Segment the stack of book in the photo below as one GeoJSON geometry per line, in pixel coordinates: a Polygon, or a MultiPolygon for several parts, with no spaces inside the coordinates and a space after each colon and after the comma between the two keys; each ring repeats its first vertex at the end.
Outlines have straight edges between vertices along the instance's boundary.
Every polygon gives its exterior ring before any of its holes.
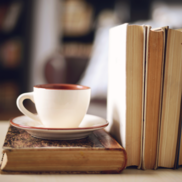
{"type": "Polygon", "coordinates": [[[110,31],[109,58],[109,73],[108,94],[107,117],[110,124],[107,129],[122,145],[126,150],[128,158],[127,162],[127,166],[137,166],[144,169],[155,169],[159,167],[171,168],[175,168],[182,164],[182,156],[181,131],[181,105],[182,83],[182,34],[181,30],[169,29],[169,27],[161,27],[153,30],[150,26],[130,25],[124,24],[112,28],[110,31]]]}

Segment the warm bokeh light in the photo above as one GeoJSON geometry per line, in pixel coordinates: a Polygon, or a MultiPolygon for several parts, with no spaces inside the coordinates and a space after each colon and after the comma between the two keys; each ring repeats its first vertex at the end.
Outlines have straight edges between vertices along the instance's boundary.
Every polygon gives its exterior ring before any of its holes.
{"type": "MultiPolygon", "coordinates": [[[[18,95],[24,92],[32,91],[33,85],[38,84],[59,82],[60,83],[78,83],[92,87],[92,100],[99,100],[106,105],[107,87],[108,35],[109,29],[113,26],[127,22],[138,24],[148,24],[154,27],[168,25],[173,28],[177,28],[182,27],[182,5],[181,1],[164,0],[159,2],[152,0],[147,1],[143,0],[136,1],[134,0],[112,0],[114,1],[107,0],[103,2],[96,0],[5,0],[1,0],[0,3],[0,119],[8,119],[12,116],[20,114],[16,106],[16,99],[18,95]]],[[[31,103],[25,105],[32,108],[31,103]]]]}

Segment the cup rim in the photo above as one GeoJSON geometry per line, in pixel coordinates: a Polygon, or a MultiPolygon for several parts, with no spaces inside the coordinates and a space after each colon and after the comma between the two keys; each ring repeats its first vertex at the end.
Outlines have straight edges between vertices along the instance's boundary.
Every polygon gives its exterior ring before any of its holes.
{"type": "Polygon", "coordinates": [[[55,90],[86,90],[90,89],[90,87],[77,84],[68,84],[56,83],[53,83],[49,84],[43,84],[35,85],[34,88],[42,89],[55,90]]]}

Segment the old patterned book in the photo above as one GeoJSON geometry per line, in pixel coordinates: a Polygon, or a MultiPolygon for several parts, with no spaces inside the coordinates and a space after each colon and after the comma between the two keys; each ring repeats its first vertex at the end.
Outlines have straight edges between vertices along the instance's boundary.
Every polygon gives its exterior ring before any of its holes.
{"type": "Polygon", "coordinates": [[[2,172],[17,172],[15,171],[24,172],[51,172],[88,173],[119,173],[125,168],[127,159],[125,150],[104,130],[99,130],[95,131],[86,138],[82,139],[74,140],[44,140],[33,137],[24,130],[20,129],[10,126],[7,133],[4,143],[3,148],[3,157],[1,167],[2,172]]]}

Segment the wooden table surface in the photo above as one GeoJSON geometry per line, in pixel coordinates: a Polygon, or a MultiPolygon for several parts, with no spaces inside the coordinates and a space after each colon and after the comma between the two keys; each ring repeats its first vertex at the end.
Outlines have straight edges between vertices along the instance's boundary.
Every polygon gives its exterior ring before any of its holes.
{"type": "MultiPolygon", "coordinates": [[[[103,182],[101,181],[108,182],[123,182],[136,181],[134,182],[141,181],[157,182],[176,181],[180,181],[182,182],[182,168],[180,168],[176,170],[168,169],[148,170],[142,171],[144,170],[130,169],[126,169],[120,174],[58,174],[50,175],[46,174],[42,175],[37,175],[33,174],[29,175],[14,175],[0,174],[0,182],[11,182],[9,181],[16,182],[47,182],[55,182],[62,181],[60,182],[68,181],[73,182],[71,181],[78,182],[84,181],[89,182],[103,182]]],[[[2,147],[7,130],[9,125],[9,121],[0,121],[0,159],[2,156],[2,147]]]]}

